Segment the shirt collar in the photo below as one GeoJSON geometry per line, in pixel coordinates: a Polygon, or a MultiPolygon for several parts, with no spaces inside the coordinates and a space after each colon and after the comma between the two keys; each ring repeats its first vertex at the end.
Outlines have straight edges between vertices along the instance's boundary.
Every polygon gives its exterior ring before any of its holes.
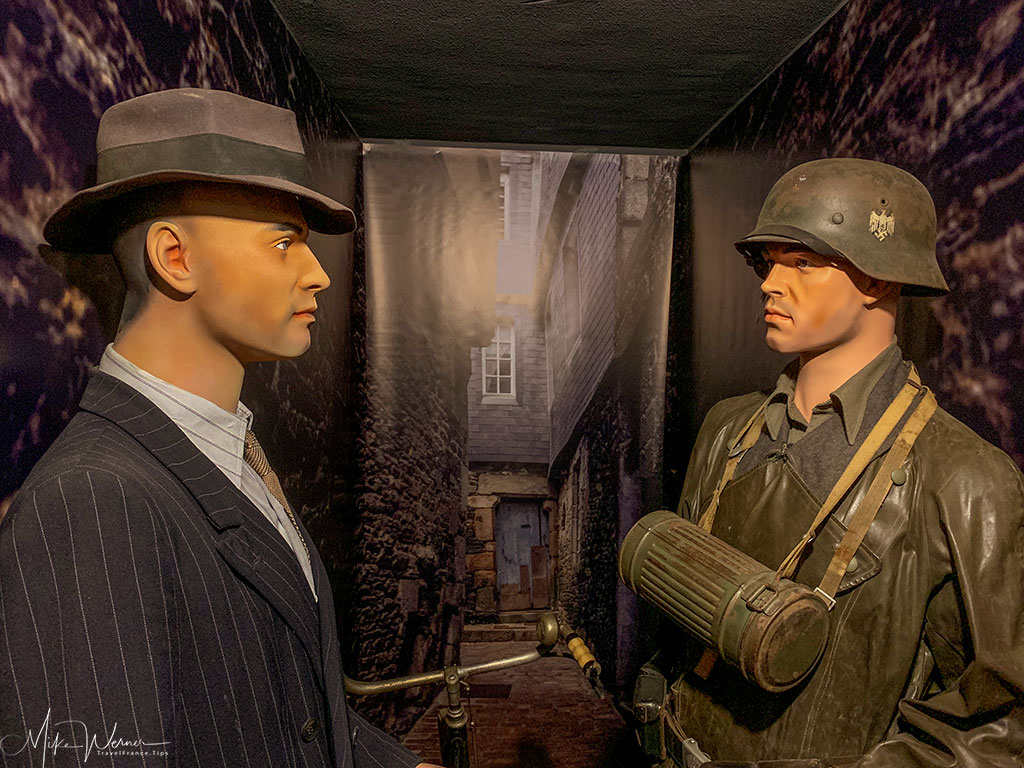
{"type": "MultiPolygon", "coordinates": [[[[894,336],[890,345],[866,365],[830,394],[830,405],[841,418],[848,443],[853,445],[860,431],[869,395],[885,372],[902,360],[902,353],[894,336]]],[[[776,386],[769,398],[765,413],[765,425],[772,440],[777,440],[788,409],[796,407],[793,403],[796,380],[799,370],[799,360],[795,359],[785,367],[778,379],[776,386]]]]}
{"type": "Polygon", "coordinates": [[[253,413],[240,400],[235,413],[229,412],[208,400],[159,378],[140,368],[117,352],[112,345],[107,345],[98,367],[99,370],[120,380],[142,393],[166,414],[185,434],[236,486],[240,488],[246,430],[252,429],[253,413]]]}

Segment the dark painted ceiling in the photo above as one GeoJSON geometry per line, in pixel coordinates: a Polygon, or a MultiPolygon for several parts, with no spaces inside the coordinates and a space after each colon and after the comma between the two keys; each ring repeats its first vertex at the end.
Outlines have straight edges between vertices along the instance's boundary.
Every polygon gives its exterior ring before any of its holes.
{"type": "Polygon", "coordinates": [[[414,0],[273,0],[300,46],[361,138],[588,147],[689,148],[841,5],[837,0],[695,0],[675,2],[632,0],[414,0]]]}

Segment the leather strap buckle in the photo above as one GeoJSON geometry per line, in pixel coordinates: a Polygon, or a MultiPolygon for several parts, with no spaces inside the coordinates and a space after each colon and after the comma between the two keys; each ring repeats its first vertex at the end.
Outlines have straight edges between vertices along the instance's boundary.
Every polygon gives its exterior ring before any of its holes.
{"type": "Polygon", "coordinates": [[[758,612],[771,616],[778,610],[778,606],[773,605],[778,595],[778,590],[773,584],[760,584],[750,596],[745,596],[745,602],[747,606],[751,611],[758,612]]]}
{"type": "Polygon", "coordinates": [[[814,590],[818,597],[824,601],[829,611],[833,609],[837,601],[830,595],[824,591],[819,587],[815,587],[814,590]]]}

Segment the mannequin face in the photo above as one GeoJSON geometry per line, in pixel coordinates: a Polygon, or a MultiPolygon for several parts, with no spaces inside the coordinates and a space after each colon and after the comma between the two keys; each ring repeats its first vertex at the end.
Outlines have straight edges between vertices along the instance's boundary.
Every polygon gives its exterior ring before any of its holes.
{"type": "Polygon", "coordinates": [[[850,265],[818,254],[801,245],[779,244],[768,244],[764,255],[769,271],[761,286],[765,303],[766,342],[771,349],[784,354],[824,352],[856,338],[861,332],[869,307],[877,301],[875,295],[864,291],[871,289],[873,281],[850,265]]]}
{"type": "MultiPolygon", "coordinates": [[[[174,216],[171,223],[173,237],[164,240],[156,233],[157,252],[170,241],[180,243],[166,251],[163,261],[172,267],[162,275],[183,298],[184,309],[191,314],[187,328],[202,337],[201,342],[217,344],[227,349],[242,363],[295,357],[308,350],[316,293],[328,287],[331,282],[307,244],[308,229],[298,203],[292,196],[258,193],[242,188],[199,186],[188,194],[187,208],[200,212],[174,216]]],[[[149,229],[150,246],[154,241],[154,229],[161,226],[160,222],[149,229]]]]}

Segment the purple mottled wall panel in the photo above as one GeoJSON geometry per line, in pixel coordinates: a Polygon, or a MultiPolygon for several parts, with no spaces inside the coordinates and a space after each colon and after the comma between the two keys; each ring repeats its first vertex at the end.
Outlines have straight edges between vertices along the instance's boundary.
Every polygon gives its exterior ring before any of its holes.
{"type": "Polygon", "coordinates": [[[1024,400],[1018,386],[1024,367],[1024,5],[1018,0],[912,3],[889,0],[853,0],[733,111],[692,153],[695,278],[693,288],[697,334],[695,357],[702,411],[719,398],[769,384],[775,361],[751,357],[742,340],[754,335],[755,321],[742,319],[757,300],[757,279],[739,283],[744,268],[730,245],[755,223],[759,203],[778,171],[805,160],[828,156],[857,156],[891,162],[916,174],[932,192],[938,213],[938,258],[952,292],[939,300],[904,300],[901,341],[944,407],[1024,464],[1024,400]],[[750,296],[725,307],[719,299],[738,287],[750,296]],[[734,371],[737,358],[752,361],[746,378],[734,371]]]}

